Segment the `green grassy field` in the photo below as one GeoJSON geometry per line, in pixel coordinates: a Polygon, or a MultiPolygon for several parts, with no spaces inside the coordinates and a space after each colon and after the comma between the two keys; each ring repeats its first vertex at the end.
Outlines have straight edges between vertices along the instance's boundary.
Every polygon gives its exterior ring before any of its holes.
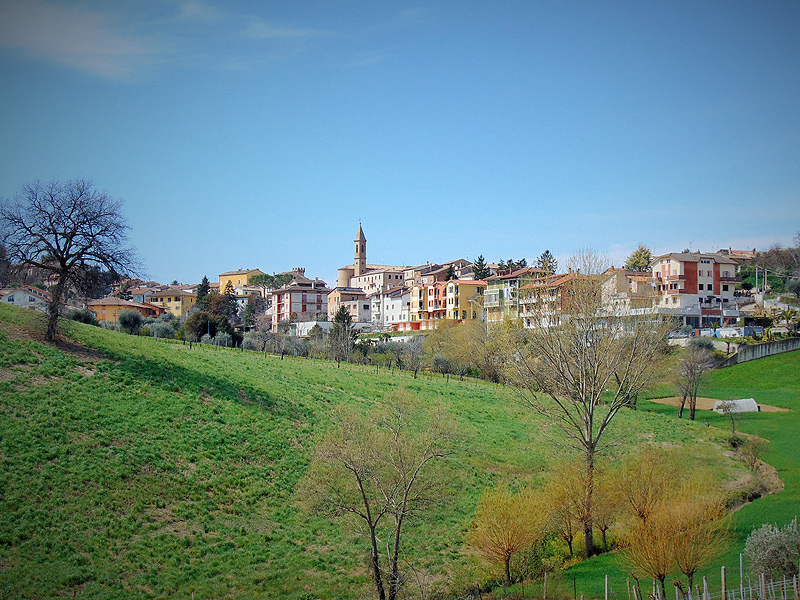
{"type": "MultiPolygon", "coordinates": [[[[367,409],[400,386],[416,396],[423,406],[445,406],[458,424],[461,442],[452,463],[452,481],[444,503],[408,528],[408,558],[429,568],[433,582],[457,580],[470,559],[462,552],[462,541],[482,488],[495,482],[535,482],[547,476],[552,465],[566,455],[546,422],[520,405],[513,389],[482,382],[422,377],[325,362],[155,341],[70,322],[62,323],[67,342],[56,348],[38,342],[45,324],[42,315],[0,305],[0,597],[29,598],[71,597],[94,598],[359,598],[371,595],[363,536],[347,521],[335,523],[300,510],[294,491],[307,466],[314,444],[326,430],[328,413],[336,404],[349,403],[367,409]]],[[[621,412],[610,432],[611,456],[633,451],[638,444],[655,442],[685,447],[690,463],[710,464],[731,478],[740,467],[719,453],[727,432],[704,424],[720,419],[703,415],[699,422],[679,421],[655,404],[645,410],[621,412]]],[[[797,460],[775,440],[767,457],[787,479],[787,493],[797,501],[797,460]]],[[[762,504],[788,515],[792,505],[780,495],[759,501],[737,513],[742,529],[758,521],[762,504]]],[[[786,432],[774,415],[761,414],[741,423],[744,430],[786,432]]],[[[576,571],[588,593],[604,564],[615,564],[610,556],[586,562],[587,573],[576,571]]],[[[739,381],[718,380],[719,372],[702,393],[741,396],[739,381]]],[[[793,407],[798,402],[795,381],[794,396],[778,385],[767,403],[793,407]]],[[[757,385],[753,375],[742,375],[741,382],[757,385]]]]}
{"type": "MultiPolygon", "coordinates": [[[[743,415],[736,424],[737,430],[760,436],[768,440],[761,458],[776,469],[786,488],[779,493],[763,497],[745,505],[731,516],[733,540],[729,551],[701,574],[708,576],[710,584],[715,590],[719,590],[722,564],[728,568],[728,587],[739,589],[739,557],[749,532],[765,523],[787,524],[796,516],[800,516],[800,409],[800,352],[791,352],[737,365],[708,373],[704,378],[699,395],[719,399],[755,398],[758,403],[790,409],[790,412],[762,412],[743,415]]],[[[616,598],[628,598],[625,576],[620,570],[615,552],[585,562],[568,570],[562,577],[564,589],[572,593],[574,577],[580,594],[582,589],[590,597],[603,597],[604,577],[608,572],[616,598]]],[[[730,420],[725,416],[708,411],[697,411],[697,423],[730,432],[730,420]]],[[[676,408],[645,401],[640,404],[640,411],[675,418],[676,408]]],[[[651,389],[651,397],[674,395],[667,385],[651,389]]]]}

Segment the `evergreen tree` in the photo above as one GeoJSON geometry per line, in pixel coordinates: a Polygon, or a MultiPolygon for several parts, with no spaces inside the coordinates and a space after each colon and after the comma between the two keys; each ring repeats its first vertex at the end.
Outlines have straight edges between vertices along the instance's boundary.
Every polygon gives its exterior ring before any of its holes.
{"type": "Polygon", "coordinates": [[[249,330],[253,325],[255,320],[256,308],[256,303],[255,298],[252,296],[248,298],[247,306],[246,305],[243,317],[243,326],[245,331],[249,330]]]}
{"type": "Polygon", "coordinates": [[[627,270],[643,272],[648,271],[652,258],[651,250],[641,242],[637,248],[629,256],[624,266],[627,270]]]}
{"type": "Polygon", "coordinates": [[[225,287],[224,294],[224,304],[223,313],[229,318],[236,317],[238,314],[238,306],[236,298],[236,293],[233,285],[230,280],[228,280],[225,287]]]}
{"type": "Polygon", "coordinates": [[[328,341],[333,359],[337,362],[348,360],[353,350],[356,334],[352,316],[346,306],[341,305],[333,319],[333,325],[328,336],[328,341]]]}
{"type": "Polygon", "coordinates": [[[451,264],[448,269],[445,279],[447,281],[453,280],[456,279],[456,275],[455,270],[453,265],[451,264]]]}
{"type": "Polygon", "coordinates": [[[210,286],[207,276],[204,275],[196,291],[196,305],[199,310],[203,311],[208,310],[210,286]]]}
{"type": "Polygon", "coordinates": [[[473,264],[473,275],[476,280],[483,280],[490,276],[491,272],[487,265],[483,256],[479,255],[477,259],[473,264]]]}
{"type": "Polygon", "coordinates": [[[536,264],[537,268],[541,269],[549,275],[553,274],[557,271],[558,267],[557,261],[548,249],[543,252],[539,257],[536,264]]]}

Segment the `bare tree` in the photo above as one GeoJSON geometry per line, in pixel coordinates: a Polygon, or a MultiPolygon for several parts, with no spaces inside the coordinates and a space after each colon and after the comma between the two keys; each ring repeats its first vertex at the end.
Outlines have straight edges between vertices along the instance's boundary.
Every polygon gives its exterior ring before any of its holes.
{"type": "Polygon", "coordinates": [[[683,410],[688,399],[689,405],[689,414],[690,420],[694,420],[696,412],[697,395],[702,375],[713,368],[713,355],[711,351],[705,348],[690,344],[679,360],[678,369],[679,378],[678,385],[682,395],[682,400],[677,417],[682,418],[683,410]]]}
{"type": "Polygon", "coordinates": [[[594,473],[596,456],[605,432],[618,412],[648,383],[670,324],[654,316],[636,317],[607,309],[603,304],[598,273],[606,261],[589,251],[583,251],[571,259],[570,264],[581,271],[568,282],[563,298],[560,322],[552,325],[552,316],[542,314],[530,319],[531,329],[522,331],[510,351],[508,362],[512,379],[522,391],[525,402],[535,410],[545,415],[565,433],[568,441],[582,452],[584,461],[583,522],[586,557],[594,555],[593,530],[594,473]]]}
{"type": "Polygon", "coordinates": [[[36,182],[24,185],[12,201],[4,200],[0,206],[0,226],[10,261],[35,267],[54,276],[55,284],[52,289],[46,340],[52,341],[56,339],[59,315],[67,288],[70,283],[81,289],[84,282],[84,275],[94,267],[103,267],[118,275],[135,273],[137,265],[134,251],[126,246],[128,226],[121,214],[121,203],[106,193],[95,190],[92,181],[77,179],[62,183],[54,180],[46,184],[36,182]]]}
{"type": "MultiPolygon", "coordinates": [[[[725,512],[723,496],[708,483],[711,478],[707,474],[698,473],[681,485],[672,485],[656,499],[646,519],[636,515],[625,536],[622,560],[634,571],[660,581],[661,598],[666,598],[665,579],[673,571],[678,570],[687,577],[688,589],[692,588],[694,575],[725,549],[728,538],[728,527],[724,517],[725,512]]],[[[643,477],[660,479],[664,473],[645,473],[643,477]]]]}
{"type": "Polygon", "coordinates": [[[403,527],[408,519],[419,514],[438,499],[446,480],[437,470],[437,463],[451,455],[454,435],[449,421],[441,411],[435,411],[426,416],[414,409],[412,400],[401,392],[393,396],[385,408],[365,418],[350,408],[343,408],[336,413],[333,428],[320,445],[300,489],[300,497],[309,508],[321,510],[333,515],[351,515],[366,525],[370,544],[370,569],[380,600],[395,600],[401,588],[400,562],[403,527]],[[386,539],[388,569],[382,568],[379,542],[386,539]]]}
{"type": "Polygon", "coordinates": [[[547,504],[549,508],[548,521],[549,528],[566,543],[570,558],[574,557],[574,539],[585,517],[583,496],[584,482],[582,481],[583,471],[572,464],[561,465],[559,476],[550,481],[546,489],[547,504]]]}
{"type": "Polygon", "coordinates": [[[724,497],[713,488],[709,491],[707,482],[695,477],[679,487],[676,497],[672,498],[667,510],[673,527],[673,538],[672,544],[677,568],[687,577],[688,587],[692,588],[694,575],[702,568],[706,567],[710,561],[723,553],[729,540],[728,522],[724,519],[725,513],[724,497]]]}
{"type": "Polygon", "coordinates": [[[512,583],[510,564],[513,555],[529,548],[544,535],[546,513],[539,505],[539,500],[531,490],[523,490],[515,494],[505,487],[499,487],[485,490],[480,499],[466,543],[489,561],[503,566],[505,586],[512,583]]]}

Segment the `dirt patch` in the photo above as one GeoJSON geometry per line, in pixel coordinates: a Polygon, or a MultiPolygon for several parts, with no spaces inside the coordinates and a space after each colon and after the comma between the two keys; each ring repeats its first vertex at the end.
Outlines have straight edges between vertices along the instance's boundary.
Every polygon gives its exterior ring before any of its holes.
{"type": "Polygon", "coordinates": [[[0,331],[6,336],[11,339],[18,340],[31,340],[43,343],[45,343],[45,331],[42,329],[38,329],[23,327],[14,323],[4,322],[0,326],[0,331]]]}
{"type": "MultiPolygon", "coordinates": [[[[71,354],[83,362],[87,362],[96,363],[105,360],[109,360],[109,357],[93,349],[78,344],[59,335],[53,346],[59,350],[66,353],[71,354]]],[[[45,328],[39,328],[25,327],[12,323],[4,322],[0,324],[0,330],[4,335],[10,339],[19,340],[31,340],[45,344],[49,344],[45,339],[45,328]]]]}
{"type": "Polygon", "coordinates": [[[16,377],[17,373],[12,370],[0,368],[0,382],[10,380],[16,377]]]}
{"type": "Polygon", "coordinates": [[[88,362],[95,363],[106,360],[109,360],[109,357],[102,353],[90,348],[85,347],[68,340],[61,338],[55,345],[60,351],[71,354],[83,362],[88,362]]]}
{"type": "MultiPolygon", "coordinates": [[[[719,401],[721,399],[717,399],[702,397],[698,397],[696,408],[700,410],[713,410],[715,402],[719,401]]],[[[650,401],[661,404],[678,407],[679,407],[683,398],[679,396],[672,397],[651,399],[650,401]]],[[[760,404],[759,405],[762,412],[789,412],[789,409],[760,404]]],[[[686,408],[688,411],[688,404],[686,408]]]]}

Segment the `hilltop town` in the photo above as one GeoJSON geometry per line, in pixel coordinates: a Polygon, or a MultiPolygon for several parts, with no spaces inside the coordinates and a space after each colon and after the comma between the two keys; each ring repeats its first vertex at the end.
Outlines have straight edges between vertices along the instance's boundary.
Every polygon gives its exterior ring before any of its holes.
{"type": "MultiPolygon", "coordinates": [[[[561,268],[548,250],[529,265],[526,259],[486,263],[481,255],[474,263],[462,258],[418,265],[378,265],[367,262],[367,238],[360,223],[354,241],[353,262],[339,268],[334,288],[318,277],[310,278],[302,267],[271,275],[258,268],[241,268],[218,274],[217,280],[185,285],[174,281],[169,284],[125,278],[98,286],[98,297],[82,297],[73,289],[62,310],[88,309],[101,325],[116,326],[121,312],[134,310],[147,320],[165,315],[184,320],[199,311],[209,311],[209,301],[220,298],[211,311],[228,316],[233,330],[243,331],[256,328],[307,338],[312,330],[328,333],[338,311],[345,308],[357,332],[408,332],[434,330],[442,323],[483,322],[492,327],[512,318],[529,328],[537,318],[556,325],[562,317],[565,294],[571,281],[588,275],[600,280],[604,307],[610,314],[671,316],[685,329],[740,327],[728,335],[742,335],[744,326],[763,325],[765,292],[795,289],[797,279],[792,272],[773,267],[777,257],[751,250],[720,249],[714,252],[682,251],[655,256],[642,244],[621,268],[611,266],[594,273],[581,272],[580,266],[561,268]]],[[[0,291],[0,302],[47,312],[51,298],[47,288],[54,283],[31,268],[8,269],[5,288],[0,291]]]]}

